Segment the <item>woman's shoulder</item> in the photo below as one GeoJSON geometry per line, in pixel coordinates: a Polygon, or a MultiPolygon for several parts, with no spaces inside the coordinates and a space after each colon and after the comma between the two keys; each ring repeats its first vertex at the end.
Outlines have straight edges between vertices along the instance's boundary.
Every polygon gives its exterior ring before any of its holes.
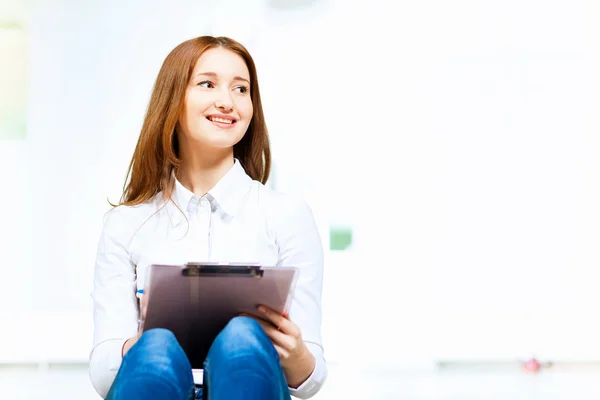
{"type": "Polygon", "coordinates": [[[288,193],[271,189],[267,187],[260,188],[262,201],[261,206],[265,214],[268,230],[270,235],[279,246],[297,246],[293,243],[303,243],[316,246],[315,247],[321,246],[320,238],[314,214],[312,208],[302,195],[288,193]]]}
{"type": "Polygon", "coordinates": [[[104,224],[105,228],[123,230],[137,229],[147,218],[160,210],[161,197],[161,192],[149,200],[139,205],[126,205],[122,204],[114,207],[107,211],[104,216],[104,224]]]}

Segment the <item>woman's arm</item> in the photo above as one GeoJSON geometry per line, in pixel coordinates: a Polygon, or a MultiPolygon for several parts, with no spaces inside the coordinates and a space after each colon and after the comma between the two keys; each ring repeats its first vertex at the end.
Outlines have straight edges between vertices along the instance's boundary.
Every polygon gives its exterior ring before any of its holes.
{"type": "Polygon", "coordinates": [[[138,310],[136,294],[136,281],[135,268],[131,260],[128,250],[128,245],[133,233],[130,225],[123,215],[124,208],[119,207],[110,211],[106,216],[102,234],[99,242],[95,267],[93,297],[94,325],[94,346],[90,356],[90,363],[89,372],[92,383],[96,390],[104,398],[114,380],[122,361],[122,350],[127,339],[135,335],[137,331],[138,310]]]}
{"type": "Polygon", "coordinates": [[[279,251],[278,266],[299,268],[299,274],[288,319],[284,316],[280,316],[291,323],[287,324],[283,321],[282,331],[287,328],[288,335],[287,344],[287,352],[293,347],[292,356],[287,360],[284,352],[282,366],[292,394],[300,398],[309,398],[319,391],[327,375],[327,369],[323,353],[321,334],[321,302],[323,279],[323,266],[324,260],[322,244],[312,212],[308,205],[303,201],[286,197],[277,216],[275,238],[279,251]]]}

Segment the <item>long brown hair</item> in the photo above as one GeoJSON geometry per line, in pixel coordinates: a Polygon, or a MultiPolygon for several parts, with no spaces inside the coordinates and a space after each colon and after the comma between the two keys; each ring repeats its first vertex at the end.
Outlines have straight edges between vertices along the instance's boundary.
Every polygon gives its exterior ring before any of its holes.
{"type": "Polygon", "coordinates": [[[156,80],[138,141],[128,169],[122,195],[119,204],[129,206],[142,204],[163,191],[163,199],[171,199],[173,187],[172,174],[180,168],[179,145],[175,130],[183,109],[187,86],[195,65],[202,54],[209,49],[220,47],[230,50],[243,58],[250,73],[250,94],[253,106],[253,115],[245,135],[234,147],[234,154],[250,177],[263,183],[267,181],[270,172],[271,160],[268,133],[262,107],[256,70],[252,57],[243,45],[227,37],[202,36],[183,42],[171,51],[164,61],[156,80]]]}

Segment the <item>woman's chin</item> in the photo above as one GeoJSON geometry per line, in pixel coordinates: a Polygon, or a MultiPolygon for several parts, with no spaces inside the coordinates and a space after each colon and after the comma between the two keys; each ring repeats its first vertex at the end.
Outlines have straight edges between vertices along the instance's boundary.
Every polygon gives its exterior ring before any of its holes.
{"type": "Polygon", "coordinates": [[[223,150],[232,149],[233,147],[239,140],[234,141],[229,138],[214,138],[208,139],[206,138],[196,139],[195,141],[200,148],[206,149],[223,150]]]}

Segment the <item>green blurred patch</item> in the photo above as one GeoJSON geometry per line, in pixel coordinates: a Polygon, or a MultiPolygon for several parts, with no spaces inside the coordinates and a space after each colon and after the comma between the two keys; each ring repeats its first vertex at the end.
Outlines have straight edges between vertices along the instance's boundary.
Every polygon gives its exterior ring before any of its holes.
{"type": "Polygon", "coordinates": [[[337,251],[342,251],[348,249],[352,244],[352,230],[350,227],[342,226],[331,226],[330,229],[330,250],[337,251]]]}

